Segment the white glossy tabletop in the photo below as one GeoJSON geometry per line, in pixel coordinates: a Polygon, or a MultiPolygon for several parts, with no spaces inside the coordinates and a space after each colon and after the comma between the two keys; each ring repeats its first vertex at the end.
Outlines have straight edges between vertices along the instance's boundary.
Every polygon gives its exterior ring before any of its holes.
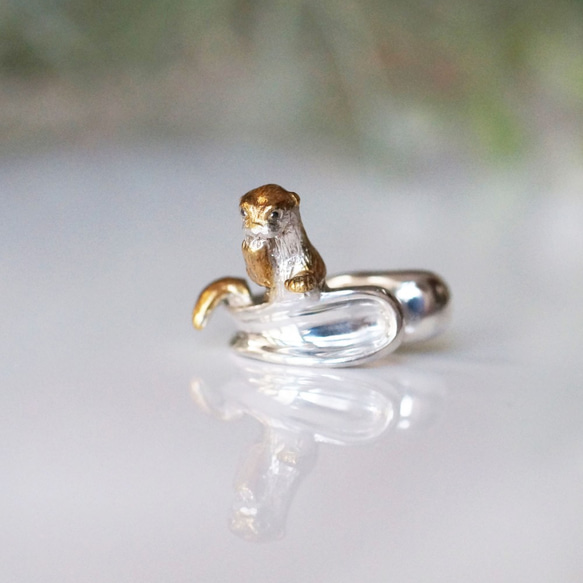
{"type": "Polygon", "coordinates": [[[503,172],[440,164],[391,179],[316,150],[277,152],[262,146],[185,143],[177,145],[92,147],[6,157],[0,160],[0,348],[1,352],[0,435],[0,580],[8,582],[280,582],[577,583],[583,581],[583,306],[583,181],[579,172],[536,165],[503,172]],[[227,345],[233,326],[222,308],[203,332],[193,331],[189,315],[199,290],[218,276],[244,276],[237,200],[245,191],[271,181],[300,193],[305,227],[332,273],[358,269],[427,268],[444,276],[453,291],[454,319],[444,337],[397,353],[369,367],[329,371],[283,369],[232,358],[227,345]],[[318,399],[307,398],[306,387],[318,388],[318,399]]]}

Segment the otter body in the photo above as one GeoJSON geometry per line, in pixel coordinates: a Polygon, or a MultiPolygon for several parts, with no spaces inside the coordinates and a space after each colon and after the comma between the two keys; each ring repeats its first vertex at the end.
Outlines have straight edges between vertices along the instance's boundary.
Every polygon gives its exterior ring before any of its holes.
{"type": "Polygon", "coordinates": [[[301,294],[323,289],[325,285],[326,268],[321,256],[309,240],[303,227],[299,211],[299,196],[277,185],[269,184],[250,191],[241,198],[240,206],[245,234],[242,249],[249,277],[257,284],[267,288],[269,299],[280,298],[290,294],[301,294]]]}

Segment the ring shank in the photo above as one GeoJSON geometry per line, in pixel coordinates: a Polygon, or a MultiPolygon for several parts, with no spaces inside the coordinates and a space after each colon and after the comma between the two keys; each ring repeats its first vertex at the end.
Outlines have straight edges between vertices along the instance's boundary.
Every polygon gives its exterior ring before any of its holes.
{"type": "Polygon", "coordinates": [[[372,286],[381,288],[397,299],[402,309],[404,318],[404,330],[403,343],[410,343],[426,340],[440,334],[448,325],[451,314],[451,308],[450,303],[451,295],[448,287],[444,280],[433,272],[421,270],[404,270],[402,271],[385,271],[379,272],[365,271],[334,275],[327,279],[327,284],[330,289],[352,288],[362,286],[372,286]]]}

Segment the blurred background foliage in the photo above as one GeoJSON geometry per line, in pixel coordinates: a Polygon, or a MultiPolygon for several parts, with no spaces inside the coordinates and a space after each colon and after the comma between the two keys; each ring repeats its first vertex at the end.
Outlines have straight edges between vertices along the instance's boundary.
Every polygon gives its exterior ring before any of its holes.
{"type": "Polygon", "coordinates": [[[447,142],[495,157],[515,156],[535,146],[558,125],[583,136],[583,0],[530,1],[526,0],[358,0],[0,0],[0,127],[3,143],[125,134],[232,134],[259,132],[279,139],[308,132],[379,151],[408,153],[430,151],[447,142]]]}

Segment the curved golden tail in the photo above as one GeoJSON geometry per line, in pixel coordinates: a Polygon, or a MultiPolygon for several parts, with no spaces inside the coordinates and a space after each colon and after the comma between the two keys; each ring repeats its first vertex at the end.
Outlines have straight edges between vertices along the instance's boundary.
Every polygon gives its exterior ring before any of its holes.
{"type": "Polygon", "coordinates": [[[253,302],[250,290],[245,280],[240,278],[225,277],[217,280],[208,285],[201,293],[194,307],[192,317],[193,324],[196,329],[203,329],[211,313],[218,304],[225,300],[230,306],[244,306],[251,305],[253,302]]]}

